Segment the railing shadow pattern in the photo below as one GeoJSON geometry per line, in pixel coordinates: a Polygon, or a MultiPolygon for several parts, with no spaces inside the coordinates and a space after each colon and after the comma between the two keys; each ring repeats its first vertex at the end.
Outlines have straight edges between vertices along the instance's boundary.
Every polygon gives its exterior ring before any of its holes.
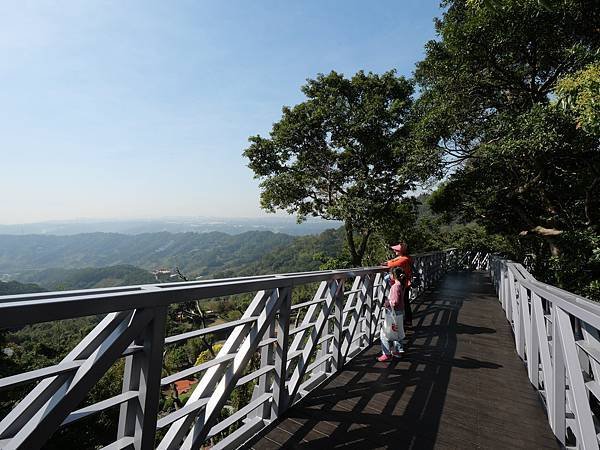
{"type": "MultiPolygon", "coordinates": [[[[271,428],[265,436],[273,443],[268,447],[262,435],[249,443],[253,448],[323,448],[333,444],[346,448],[435,448],[437,431],[445,409],[451,373],[455,369],[497,369],[503,367],[497,363],[467,356],[456,357],[457,341],[460,335],[481,335],[497,333],[493,328],[466,325],[459,322],[459,315],[464,301],[469,301],[469,290],[481,279],[459,276],[442,282],[444,293],[440,293],[435,287],[415,301],[415,318],[418,324],[409,339],[402,359],[384,364],[377,364],[374,359],[379,349],[374,347],[358,356],[346,370],[337,374],[323,387],[314,392],[299,405],[286,413],[285,420],[279,429],[271,428]]],[[[473,423],[475,418],[461,411],[453,410],[454,419],[473,423]]]]}

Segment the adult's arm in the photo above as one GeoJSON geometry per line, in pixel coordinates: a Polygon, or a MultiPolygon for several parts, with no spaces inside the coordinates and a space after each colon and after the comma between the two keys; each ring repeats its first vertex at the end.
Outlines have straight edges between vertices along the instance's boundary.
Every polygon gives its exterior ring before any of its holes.
{"type": "Polygon", "coordinates": [[[409,261],[409,257],[405,256],[400,256],[393,259],[386,261],[385,265],[390,268],[396,267],[400,267],[404,265],[409,261]]]}

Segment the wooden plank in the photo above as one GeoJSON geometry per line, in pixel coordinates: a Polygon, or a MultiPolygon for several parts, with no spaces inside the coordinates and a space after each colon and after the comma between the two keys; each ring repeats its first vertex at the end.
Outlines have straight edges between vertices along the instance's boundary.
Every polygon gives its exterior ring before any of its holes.
{"type": "Polygon", "coordinates": [[[211,397],[204,397],[194,401],[188,401],[184,406],[177,410],[164,417],[160,418],[157,423],[157,430],[165,427],[186,416],[191,413],[199,410],[205,406],[210,398],[211,397]]]}
{"type": "Polygon", "coordinates": [[[236,386],[240,386],[249,382],[273,370],[274,370],[275,366],[273,365],[266,365],[268,366],[264,366],[257,370],[247,375],[242,377],[238,380],[236,386]]]}
{"type": "Polygon", "coordinates": [[[319,299],[321,298],[309,301],[297,304],[291,306],[290,310],[293,311],[306,307],[322,303],[326,300],[324,299],[319,299]]]}
{"type": "Polygon", "coordinates": [[[118,450],[130,448],[133,448],[135,442],[133,437],[128,436],[120,439],[109,445],[102,448],[101,450],[118,450]]]}
{"type": "Polygon", "coordinates": [[[249,413],[260,406],[264,403],[271,399],[272,395],[273,394],[267,393],[257,399],[251,402],[245,406],[211,428],[207,436],[209,438],[227,429],[228,427],[241,420],[249,413]]]}

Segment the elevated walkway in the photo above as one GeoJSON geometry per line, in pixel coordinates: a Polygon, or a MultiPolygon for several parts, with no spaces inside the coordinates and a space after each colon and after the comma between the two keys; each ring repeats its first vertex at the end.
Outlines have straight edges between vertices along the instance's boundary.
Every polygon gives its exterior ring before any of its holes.
{"type": "Polygon", "coordinates": [[[416,255],[413,261],[421,282],[414,288],[415,326],[402,359],[387,363],[376,362],[383,305],[389,292],[384,267],[360,268],[64,292],[0,296],[0,330],[85,316],[96,316],[99,323],[54,365],[0,377],[0,394],[9,393],[0,422],[0,449],[60,448],[61,430],[96,420],[97,415],[110,410],[115,411],[110,433],[95,434],[102,449],[157,449],[303,448],[549,448],[556,447],[598,449],[600,406],[600,305],[536,280],[522,265],[485,253],[449,251],[416,255]],[[167,325],[173,305],[233,296],[242,294],[250,303],[240,319],[169,335],[167,325]],[[190,367],[167,371],[163,366],[164,355],[175,347],[209,335],[222,344],[214,358],[190,367]],[[91,400],[88,394],[112,366],[124,359],[121,392],[108,398],[91,400]],[[182,406],[174,407],[162,401],[177,380],[193,380],[196,387],[182,406]],[[231,401],[241,388],[247,394],[242,401],[231,401]]]}
{"type": "Polygon", "coordinates": [[[301,402],[288,410],[282,418],[246,446],[257,450],[288,448],[551,448],[559,447],[550,427],[540,397],[528,380],[526,367],[516,353],[512,333],[487,272],[456,272],[447,274],[437,287],[426,293],[415,302],[415,330],[409,340],[404,357],[391,363],[380,363],[375,360],[381,348],[374,344],[301,402]]]}

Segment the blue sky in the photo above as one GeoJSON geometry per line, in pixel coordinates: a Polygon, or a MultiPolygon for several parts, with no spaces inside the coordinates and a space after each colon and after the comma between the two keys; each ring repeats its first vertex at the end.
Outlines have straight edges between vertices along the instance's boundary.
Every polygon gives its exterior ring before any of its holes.
{"type": "Polygon", "coordinates": [[[167,216],[190,216],[249,217],[260,216],[258,185],[241,154],[250,135],[267,133],[280,116],[281,107],[303,101],[299,89],[305,79],[333,69],[349,76],[358,70],[382,72],[393,68],[410,77],[416,61],[422,59],[424,42],[434,37],[433,17],[440,15],[438,1],[210,1],[20,1],[0,1],[0,192],[2,200],[0,224],[79,218],[151,218],[167,216]]]}

